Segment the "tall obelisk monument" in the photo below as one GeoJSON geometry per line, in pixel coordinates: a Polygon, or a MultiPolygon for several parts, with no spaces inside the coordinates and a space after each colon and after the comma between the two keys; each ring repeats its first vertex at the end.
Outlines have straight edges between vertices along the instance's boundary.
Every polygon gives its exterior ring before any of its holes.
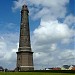
{"type": "Polygon", "coordinates": [[[21,19],[20,32],[19,46],[19,48],[17,54],[17,70],[20,71],[25,71],[34,70],[33,61],[33,53],[31,49],[30,38],[30,34],[29,25],[29,21],[28,17],[30,17],[28,15],[29,11],[27,7],[27,5],[23,5],[22,7],[21,14],[21,19]]]}

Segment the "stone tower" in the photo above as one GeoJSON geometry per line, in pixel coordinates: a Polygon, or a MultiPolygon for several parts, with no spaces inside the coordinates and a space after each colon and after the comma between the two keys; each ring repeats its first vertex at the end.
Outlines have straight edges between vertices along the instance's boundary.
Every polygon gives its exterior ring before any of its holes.
{"type": "Polygon", "coordinates": [[[29,13],[28,9],[26,5],[24,5],[22,6],[21,15],[21,19],[20,32],[19,46],[19,48],[17,54],[17,70],[20,71],[27,71],[34,70],[33,61],[33,53],[31,49],[30,39],[30,35],[29,24],[28,13],[29,13]]]}

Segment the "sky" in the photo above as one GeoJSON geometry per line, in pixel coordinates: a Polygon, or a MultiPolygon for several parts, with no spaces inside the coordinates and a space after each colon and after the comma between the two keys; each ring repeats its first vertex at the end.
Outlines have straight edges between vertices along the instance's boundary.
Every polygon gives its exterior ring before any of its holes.
{"type": "Polygon", "coordinates": [[[37,69],[41,69],[53,67],[61,67],[63,65],[67,65],[65,64],[71,65],[75,65],[75,11],[75,0],[2,0],[0,3],[0,66],[3,66],[4,68],[13,69],[16,67],[16,53],[18,50],[19,41],[20,25],[21,13],[20,13],[22,5],[25,4],[28,6],[29,12],[29,22],[30,28],[31,46],[32,50],[34,53],[33,57],[34,61],[34,68],[37,69]]]}

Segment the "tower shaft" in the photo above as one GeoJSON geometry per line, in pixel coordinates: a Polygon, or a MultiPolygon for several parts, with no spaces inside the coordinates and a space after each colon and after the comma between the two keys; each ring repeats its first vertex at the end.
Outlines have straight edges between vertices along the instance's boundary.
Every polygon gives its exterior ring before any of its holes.
{"type": "MultiPolygon", "coordinates": [[[[29,13],[27,6],[25,5],[22,7],[22,10],[21,10],[21,27],[20,27],[20,39],[19,39],[19,48],[22,48],[23,49],[23,48],[27,48],[30,47],[30,31],[29,31],[29,19],[28,19],[28,13],[29,13]]],[[[19,49],[20,51],[21,49],[19,49]]],[[[25,49],[24,49],[25,50],[25,49]]]]}
{"type": "Polygon", "coordinates": [[[34,70],[33,63],[33,53],[31,49],[30,39],[30,35],[29,24],[28,13],[29,13],[28,9],[26,5],[24,5],[22,6],[21,15],[21,19],[20,32],[19,44],[19,48],[17,54],[17,70],[22,71],[34,70]]]}

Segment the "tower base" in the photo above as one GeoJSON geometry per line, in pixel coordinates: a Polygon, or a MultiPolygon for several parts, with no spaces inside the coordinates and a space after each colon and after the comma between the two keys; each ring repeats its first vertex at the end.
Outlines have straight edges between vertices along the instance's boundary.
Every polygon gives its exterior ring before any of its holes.
{"type": "Polygon", "coordinates": [[[21,67],[17,67],[17,71],[33,71],[34,70],[34,66],[19,66],[21,67]]]}
{"type": "Polygon", "coordinates": [[[17,71],[30,71],[34,70],[33,61],[33,52],[27,51],[19,51],[21,52],[17,52],[17,71]]]}

